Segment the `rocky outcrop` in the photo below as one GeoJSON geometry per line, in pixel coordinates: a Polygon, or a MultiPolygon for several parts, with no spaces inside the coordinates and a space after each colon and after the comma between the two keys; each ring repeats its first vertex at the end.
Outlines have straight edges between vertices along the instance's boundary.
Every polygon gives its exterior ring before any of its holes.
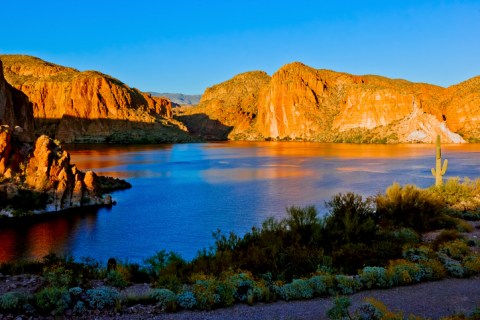
{"type": "Polygon", "coordinates": [[[473,142],[480,142],[480,76],[477,76],[459,84],[450,87],[445,90],[444,97],[442,103],[442,108],[447,125],[452,130],[461,134],[467,139],[473,142]]]}
{"type": "Polygon", "coordinates": [[[433,85],[412,83],[404,80],[394,80],[377,76],[357,76],[326,70],[317,70],[299,63],[293,63],[283,67],[272,76],[272,80],[269,87],[265,88],[259,101],[257,128],[264,137],[320,141],[349,141],[349,136],[361,132],[369,134],[369,141],[359,142],[434,142],[437,134],[441,135],[443,141],[458,143],[464,141],[460,136],[451,132],[443,121],[441,107],[438,102],[444,89],[433,85]]]}
{"type": "Polygon", "coordinates": [[[187,141],[191,140],[184,127],[172,119],[172,105],[169,99],[158,97],[153,97],[134,88],[129,87],[115,78],[93,71],[80,72],[74,69],[53,64],[34,57],[14,55],[0,55],[6,80],[14,87],[24,93],[33,104],[33,111],[37,126],[37,133],[46,133],[64,142],[163,142],[172,140],[179,141],[187,141]]]}
{"type": "Polygon", "coordinates": [[[44,212],[57,211],[75,207],[94,205],[112,205],[112,200],[110,196],[102,197],[103,192],[115,189],[122,189],[130,187],[128,183],[122,180],[104,177],[99,177],[93,172],[89,171],[84,173],[70,163],[70,155],[62,149],[60,145],[49,137],[43,135],[38,138],[33,146],[16,140],[9,128],[4,126],[0,131],[0,176],[3,180],[0,184],[0,201],[5,201],[2,215],[11,215],[19,204],[14,201],[29,201],[20,199],[14,200],[21,192],[30,194],[39,199],[44,200],[34,209],[38,212],[44,212]],[[104,186],[108,186],[109,190],[104,190],[104,186]]]}
{"type": "Polygon", "coordinates": [[[185,123],[188,129],[191,133],[210,140],[241,139],[247,140],[257,137],[257,133],[253,130],[252,126],[257,115],[257,108],[260,89],[266,86],[270,82],[270,78],[265,72],[259,71],[254,71],[240,74],[225,82],[206,89],[202,97],[198,106],[187,108],[176,108],[177,115],[177,119],[185,123]]]}
{"type": "Polygon", "coordinates": [[[105,177],[100,177],[92,172],[83,173],[70,163],[70,156],[57,142],[46,136],[40,136],[33,145],[28,141],[34,136],[32,106],[24,96],[18,95],[21,99],[16,98],[18,92],[4,81],[3,75],[0,68],[0,101],[1,105],[0,132],[0,216],[20,216],[39,212],[63,210],[69,208],[90,205],[112,205],[112,198],[108,196],[102,197],[103,193],[118,189],[124,189],[131,186],[126,181],[105,177]]]}
{"type": "MultiPolygon", "coordinates": [[[[187,112],[198,115],[202,114],[204,118],[217,121],[216,126],[207,128],[211,131],[223,126],[230,131],[225,137],[231,139],[271,139],[302,140],[328,142],[396,143],[401,142],[432,143],[439,134],[444,142],[459,143],[465,142],[462,135],[471,139],[470,132],[478,137],[480,113],[478,100],[480,87],[478,77],[447,89],[437,86],[370,75],[360,76],[309,67],[301,63],[295,62],[282,67],[269,80],[267,74],[261,82],[254,82],[255,77],[246,77],[249,73],[243,74],[207,90],[202,98],[199,108],[192,108],[187,112]],[[247,101],[252,117],[242,117],[239,101],[247,101]],[[255,88],[253,98],[250,91],[244,92],[245,87],[255,88]],[[242,77],[242,82],[238,83],[237,77],[242,77]],[[235,91],[235,87],[242,88],[235,91]]],[[[195,133],[196,127],[187,124],[195,133]]]]}
{"type": "Polygon", "coordinates": [[[2,63],[0,60],[0,124],[8,125],[15,129],[18,137],[24,141],[33,141],[34,135],[34,121],[32,107],[25,95],[21,92],[12,87],[5,80],[2,70],[2,63]]]}

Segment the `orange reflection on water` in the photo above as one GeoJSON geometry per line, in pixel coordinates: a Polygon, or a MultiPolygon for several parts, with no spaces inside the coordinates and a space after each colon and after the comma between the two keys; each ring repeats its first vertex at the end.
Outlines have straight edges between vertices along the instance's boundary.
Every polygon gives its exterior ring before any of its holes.
{"type": "Polygon", "coordinates": [[[0,233],[0,242],[1,246],[0,255],[0,263],[7,262],[12,260],[17,257],[16,256],[16,252],[17,252],[16,248],[19,243],[18,244],[18,240],[17,233],[13,230],[1,230],[0,233]]]}
{"type": "Polygon", "coordinates": [[[302,178],[314,174],[313,170],[303,170],[295,166],[265,166],[267,167],[253,168],[221,169],[211,169],[203,171],[202,175],[205,180],[210,183],[219,183],[236,181],[237,182],[241,182],[259,180],[271,180],[285,178],[302,178]]]}

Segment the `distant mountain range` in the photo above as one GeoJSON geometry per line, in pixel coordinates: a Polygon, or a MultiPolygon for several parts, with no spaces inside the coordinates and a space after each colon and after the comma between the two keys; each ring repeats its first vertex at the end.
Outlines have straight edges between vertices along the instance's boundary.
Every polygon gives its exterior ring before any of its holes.
{"type": "Polygon", "coordinates": [[[165,93],[151,92],[147,92],[150,94],[155,97],[165,97],[169,99],[174,103],[180,105],[195,105],[199,104],[202,95],[198,94],[199,95],[189,95],[178,93],[165,93]]]}

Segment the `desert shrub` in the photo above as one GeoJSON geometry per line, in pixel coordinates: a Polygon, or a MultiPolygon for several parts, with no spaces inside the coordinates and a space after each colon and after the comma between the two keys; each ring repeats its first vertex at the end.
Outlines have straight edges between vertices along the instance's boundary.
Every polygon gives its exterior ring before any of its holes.
{"type": "Polygon", "coordinates": [[[129,275],[127,270],[123,267],[122,266],[118,266],[115,270],[111,270],[107,272],[106,283],[112,286],[122,289],[128,286],[129,285],[129,281],[128,279],[129,275]]]}
{"type": "Polygon", "coordinates": [[[418,232],[422,232],[434,229],[438,227],[439,221],[443,214],[443,202],[436,194],[427,190],[420,189],[413,185],[406,185],[402,187],[399,183],[395,183],[386,189],[385,194],[377,195],[375,200],[377,209],[376,214],[382,226],[387,227],[393,227],[398,228],[399,226],[411,228],[418,232]]]}
{"type": "Polygon", "coordinates": [[[455,229],[459,231],[459,232],[463,232],[468,233],[473,231],[474,229],[474,228],[471,224],[466,221],[462,219],[458,219],[459,218],[455,219],[455,221],[456,224],[455,229]]]}
{"type": "Polygon", "coordinates": [[[465,241],[458,239],[453,241],[442,244],[439,248],[438,252],[442,254],[444,254],[453,259],[458,260],[463,260],[463,258],[469,254],[470,254],[471,250],[468,246],[468,245],[465,241]]]}
{"type": "Polygon", "coordinates": [[[314,289],[310,286],[309,281],[301,279],[295,279],[290,283],[283,286],[280,292],[281,298],[287,301],[292,300],[309,299],[313,297],[314,293],[314,289]]]}
{"type": "Polygon", "coordinates": [[[166,250],[161,250],[151,257],[145,260],[144,261],[145,267],[147,271],[153,279],[155,279],[162,275],[162,271],[170,267],[172,269],[176,269],[177,265],[181,265],[185,264],[185,262],[180,255],[174,252],[166,252],[166,250]]]}
{"type": "Polygon", "coordinates": [[[425,246],[421,246],[417,247],[409,247],[404,249],[402,254],[403,258],[409,261],[414,262],[421,262],[426,261],[433,257],[434,257],[434,253],[429,247],[425,246]]]}
{"type": "Polygon", "coordinates": [[[177,277],[176,275],[172,274],[166,274],[158,277],[154,284],[156,288],[165,288],[170,290],[176,293],[181,292],[183,285],[182,280],[177,277]]]}
{"type": "Polygon", "coordinates": [[[447,272],[444,266],[440,261],[432,259],[429,260],[420,262],[419,265],[421,267],[423,280],[429,281],[432,280],[439,280],[445,278],[447,274],[447,272]]]}
{"type": "Polygon", "coordinates": [[[468,275],[474,275],[480,273],[480,256],[476,255],[472,255],[464,258],[463,263],[465,271],[468,275]]]}
{"type": "Polygon", "coordinates": [[[219,305],[221,301],[220,295],[216,291],[216,281],[212,280],[198,280],[193,286],[193,292],[195,296],[197,303],[197,308],[204,310],[209,310],[214,309],[215,305],[219,305]]]}
{"type": "Polygon", "coordinates": [[[192,292],[188,291],[184,292],[183,292],[177,295],[177,301],[179,306],[184,309],[192,309],[196,306],[197,302],[195,296],[192,292]]]}
{"type": "Polygon", "coordinates": [[[356,274],[358,270],[367,265],[377,264],[379,259],[373,245],[368,245],[364,243],[350,243],[339,246],[332,252],[333,262],[334,267],[339,270],[346,274],[356,274]]]}
{"type": "Polygon", "coordinates": [[[454,277],[461,278],[465,276],[465,269],[464,269],[459,261],[452,259],[446,255],[445,255],[440,254],[439,257],[443,264],[448,274],[454,277]]]}
{"type": "Polygon", "coordinates": [[[68,307],[71,300],[68,290],[65,288],[47,287],[35,294],[35,304],[40,313],[45,314],[62,315],[68,307]]]}
{"type": "Polygon", "coordinates": [[[364,287],[368,289],[375,288],[383,288],[388,287],[388,282],[387,278],[386,269],[382,267],[364,267],[359,274],[360,281],[364,287]]]}
{"type": "Polygon", "coordinates": [[[66,288],[74,284],[73,274],[72,270],[67,269],[63,266],[56,267],[46,267],[44,270],[43,275],[47,284],[48,285],[54,287],[64,287],[66,288]]]}
{"type": "Polygon", "coordinates": [[[230,276],[228,279],[229,282],[236,287],[236,291],[234,295],[235,300],[242,302],[246,302],[249,294],[251,292],[256,288],[256,284],[251,275],[246,273],[240,273],[230,276]]]}
{"type": "Polygon", "coordinates": [[[319,296],[323,296],[329,294],[333,294],[335,291],[335,286],[334,277],[330,275],[315,275],[317,276],[313,276],[307,280],[310,286],[313,290],[314,295],[319,296]]]}
{"type": "Polygon", "coordinates": [[[403,259],[396,260],[390,261],[386,271],[387,278],[389,282],[389,286],[407,285],[413,283],[420,282],[424,274],[423,273],[419,265],[408,261],[403,259]]]}
{"type": "Polygon", "coordinates": [[[0,296],[0,313],[2,312],[6,312],[19,313],[23,311],[25,305],[30,299],[30,298],[27,294],[19,292],[8,292],[0,296]]]}
{"type": "Polygon", "coordinates": [[[90,289],[86,291],[86,300],[91,308],[96,309],[103,309],[107,307],[112,307],[116,305],[120,298],[119,292],[117,290],[105,287],[102,287],[94,289],[90,289]]]}
{"type": "Polygon", "coordinates": [[[441,186],[437,187],[435,186],[431,188],[432,192],[436,193],[444,200],[446,204],[450,206],[455,210],[461,212],[471,212],[478,208],[480,202],[477,197],[480,193],[480,179],[473,181],[465,177],[462,182],[461,178],[456,177],[454,178],[450,178],[441,186]]]}
{"type": "Polygon", "coordinates": [[[322,226],[320,221],[317,217],[317,209],[313,206],[307,206],[303,208],[299,207],[292,206],[292,207],[287,208],[287,217],[284,222],[288,229],[294,235],[299,237],[298,241],[305,245],[310,245],[319,235],[322,226]]]}
{"type": "Polygon", "coordinates": [[[83,289],[79,287],[73,287],[68,290],[69,294],[73,297],[80,297],[83,292],[83,289]]]}
{"type": "MultiPolygon", "coordinates": [[[[356,317],[357,319],[374,320],[404,320],[405,318],[402,312],[396,313],[391,312],[383,303],[375,299],[371,298],[366,298],[364,304],[360,306],[357,312],[356,317]]],[[[417,319],[414,317],[410,317],[407,319],[417,319]]]]}
{"type": "Polygon", "coordinates": [[[352,319],[352,317],[350,314],[348,309],[351,305],[351,300],[346,297],[338,297],[333,301],[334,305],[331,309],[327,310],[327,316],[328,318],[333,320],[346,319],[352,319]]]}
{"type": "Polygon", "coordinates": [[[335,275],[335,280],[337,284],[337,288],[340,293],[340,294],[344,295],[351,294],[355,292],[361,288],[361,283],[354,277],[342,275],[335,275]]]}
{"type": "Polygon", "coordinates": [[[176,307],[176,301],[177,297],[176,297],[175,293],[170,290],[166,289],[153,289],[150,294],[150,298],[156,301],[158,306],[159,306],[164,310],[171,311],[175,311],[176,307]]]}
{"type": "Polygon", "coordinates": [[[432,243],[432,248],[437,251],[442,244],[449,242],[462,238],[458,231],[456,230],[443,230],[435,239],[432,243]]]}
{"type": "Polygon", "coordinates": [[[372,200],[369,198],[363,201],[362,196],[350,192],[345,194],[341,193],[333,196],[330,201],[325,203],[328,213],[325,219],[325,231],[332,246],[340,244],[359,243],[369,243],[374,239],[376,231],[376,225],[374,219],[374,209],[372,200]]]}

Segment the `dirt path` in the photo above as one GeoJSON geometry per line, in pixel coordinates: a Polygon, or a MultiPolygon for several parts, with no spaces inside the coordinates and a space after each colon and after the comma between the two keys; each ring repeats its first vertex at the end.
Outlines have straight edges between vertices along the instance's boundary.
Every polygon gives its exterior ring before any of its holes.
{"type": "MultiPolygon", "coordinates": [[[[381,301],[392,311],[403,311],[405,315],[413,314],[434,319],[460,312],[468,314],[480,305],[480,277],[466,279],[449,279],[435,282],[431,282],[405,287],[400,287],[387,290],[378,290],[364,291],[350,296],[353,305],[349,310],[353,310],[363,303],[366,297],[372,297],[381,301]]],[[[254,320],[259,319],[302,319],[311,320],[327,319],[326,312],[332,305],[333,298],[318,298],[314,300],[286,302],[282,301],[270,304],[257,304],[253,307],[238,304],[232,307],[206,312],[195,311],[189,312],[181,312],[173,314],[151,315],[146,314],[124,315],[115,317],[115,319],[188,319],[197,320],[201,319],[210,320],[225,319],[229,320],[250,319],[254,320]]]]}

